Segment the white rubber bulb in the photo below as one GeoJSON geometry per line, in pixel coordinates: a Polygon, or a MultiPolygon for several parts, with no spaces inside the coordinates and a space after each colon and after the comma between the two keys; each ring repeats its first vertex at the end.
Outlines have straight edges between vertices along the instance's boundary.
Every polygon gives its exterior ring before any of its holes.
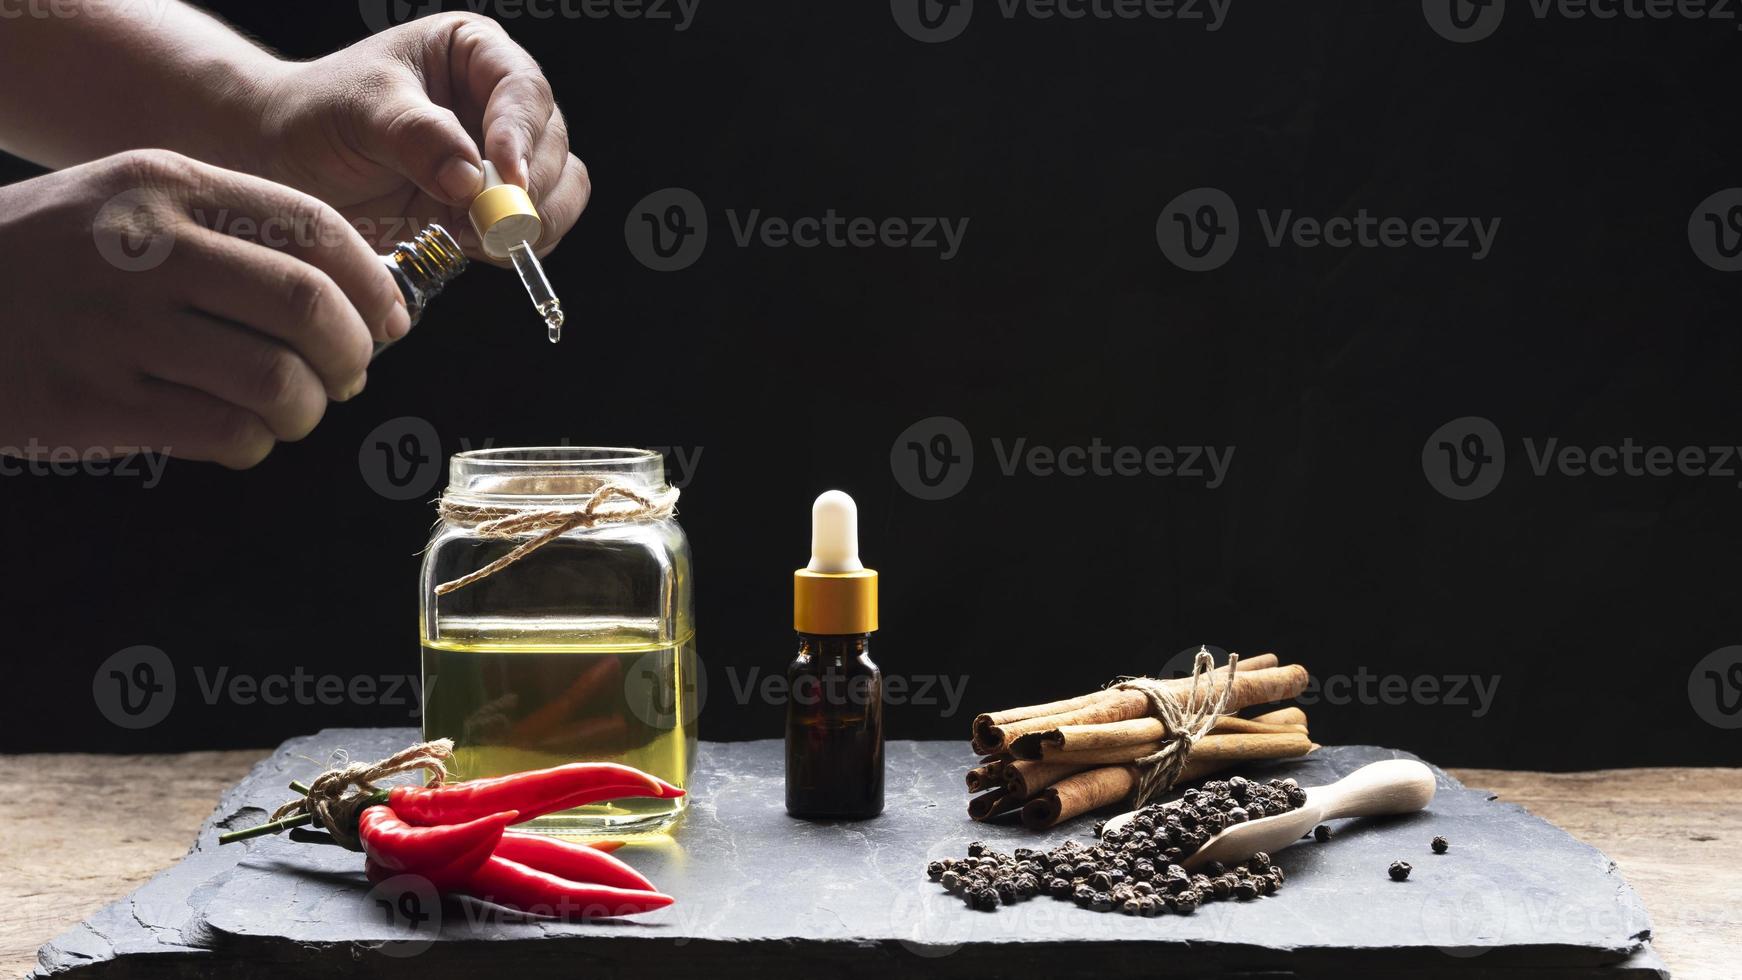
{"type": "Polygon", "coordinates": [[[864,568],[859,556],[857,506],[849,494],[838,490],[829,490],[820,495],[813,504],[812,519],[812,552],[808,567],[810,571],[828,573],[855,572],[864,568]]]}

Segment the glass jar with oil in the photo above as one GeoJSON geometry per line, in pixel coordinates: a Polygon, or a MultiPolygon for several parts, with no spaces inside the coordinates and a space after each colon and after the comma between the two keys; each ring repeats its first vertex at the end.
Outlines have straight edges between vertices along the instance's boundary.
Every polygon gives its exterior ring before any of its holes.
{"type": "MultiPolygon", "coordinates": [[[[424,557],[422,627],[426,738],[450,738],[455,742],[454,778],[480,778],[580,761],[617,761],[686,787],[696,749],[697,671],[689,545],[673,514],[677,491],[666,484],[662,455],[646,450],[560,447],[471,451],[453,456],[439,521],[424,557]]],[[[553,834],[622,836],[663,831],[680,817],[686,799],[624,799],[539,818],[526,829],[553,834]]]]}

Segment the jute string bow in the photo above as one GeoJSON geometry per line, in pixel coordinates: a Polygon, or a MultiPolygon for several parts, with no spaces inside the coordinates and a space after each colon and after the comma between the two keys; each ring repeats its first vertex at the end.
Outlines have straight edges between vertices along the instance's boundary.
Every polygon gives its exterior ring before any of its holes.
{"type": "Polygon", "coordinates": [[[306,812],[340,844],[352,850],[362,851],[357,833],[357,816],[362,807],[376,802],[377,782],[391,776],[421,770],[430,774],[432,784],[440,784],[447,779],[447,763],[453,758],[454,748],[452,740],[440,739],[413,745],[375,764],[352,763],[325,771],[311,783],[305,796],[279,807],[270,818],[272,823],[306,812]]]}
{"type": "Polygon", "coordinates": [[[662,519],[673,514],[680,491],[669,487],[655,493],[646,493],[615,484],[606,484],[593,489],[585,506],[525,508],[464,504],[444,496],[437,509],[444,521],[467,528],[482,537],[509,538],[533,532],[533,536],[483,568],[436,586],[435,595],[444,595],[489,577],[522,560],[569,531],[603,524],[662,519]]]}
{"type": "Polygon", "coordinates": [[[1140,691],[1149,698],[1152,716],[1163,723],[1168,734],[1160,750],[1135,760],[1140,772],[1133,806],[1142,807],[1154,796],[1171,788],[1185,768],[1191,748],[1213,728],[1231,700],[1238,654],[1230,653],[1225,677],[1218,690],[1213,656],[1202,646],[1194,658],[1190,688],[1183,700],[1161,680],[1147,677],[1127,678],[1112,686],[1119,689],[1140,691]]]}

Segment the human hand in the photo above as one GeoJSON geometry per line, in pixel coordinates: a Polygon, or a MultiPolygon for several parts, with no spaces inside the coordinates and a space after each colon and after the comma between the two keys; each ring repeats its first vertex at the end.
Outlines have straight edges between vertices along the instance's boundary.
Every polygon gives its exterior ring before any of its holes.
{"type": "Polygon", "coordinates": [[[586,166],[569,152],[567,125],[536,62],[494,20],[467,13],[424,17],[382,32],[314,62],[278,65],[262,76],[250,93],[262,120],[261,156],[253,171],[321,198],[339,210],[378,247],[390,245],[433,220],[446,225],[473,258],[485,258],[465,212],[481,186],[479,145],[504,179],[528,189],[543,217],[543,239],[534,246],[539,255],[547,254],[575,223],[591,195],[586,166]]]}
{"type": "Polygon", "coordinates": [[[156,149],[125,153],[0,188],[0,265],[9,276],[9,314],[0,329],[0,447],[113,451],[147,449],[242,469],[260,463],[278,441],[297,441],[316,427],[330,399],[345,400],[361,390],[375,341],[402,337],[411,327],[398,287],[370,246],[333,208],[300,191],[156,149]]]}

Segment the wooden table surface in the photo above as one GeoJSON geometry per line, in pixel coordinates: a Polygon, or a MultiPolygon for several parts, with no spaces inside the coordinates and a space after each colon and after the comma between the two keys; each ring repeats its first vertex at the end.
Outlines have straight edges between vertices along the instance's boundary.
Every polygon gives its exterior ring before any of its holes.
{"type": "MultiPolygon", "coordinates": [[[[0,973],[18,977],[34,967],[36,947],[179,860],[220,794],[269,753],[263,750],[132,756],[50,755],[0,755],[0,908],[0,973]]],[[[1562,774],[1485,770],[1452,770],[1467,786],[1488,788],[1503,799],[1521,804],[1609,855],[1643,899],[1654,921],[1656,947],[1677,980],[1733,980],[1742,973],[1742,881],[1732,849],[1742,842],[1742,769],[1634,769],[1562,774]]]]}

